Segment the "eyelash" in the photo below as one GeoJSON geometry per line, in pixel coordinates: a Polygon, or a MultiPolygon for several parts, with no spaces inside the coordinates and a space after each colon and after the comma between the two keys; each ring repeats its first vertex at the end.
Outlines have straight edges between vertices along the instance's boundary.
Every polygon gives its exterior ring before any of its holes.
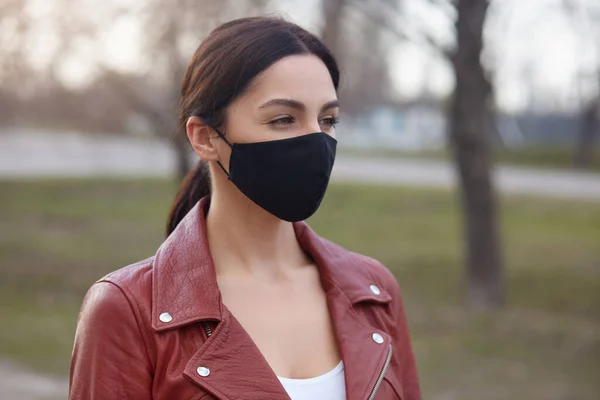
{"type": "MultiPolygon", "coordinates": [[[[269,122],[269,126],[270,125],[278,127],[286,127],[293,123],[294,121],[293,117],[283,117],[269,122]]],[[[337,125],[338,125],[340,121],[338,117],[328,117],[330,118],[325,118],[320,121],[329,127],[333,128],[337,125]]]]}
{"type": "Polygon", "coordinates": [[[291,117],[283,117],[269,122],[269,126],[270,125],[277,127],[284,127],[288,126],[294,122],[294,119],[291,117]]]}
{"type": "Polygon", "coordinates": [[[323,119],[323,121],[326,121],[326,125],[327,125],[333,128],[339,124],[340,120],[338,117],[331,117],[323,119]]]}

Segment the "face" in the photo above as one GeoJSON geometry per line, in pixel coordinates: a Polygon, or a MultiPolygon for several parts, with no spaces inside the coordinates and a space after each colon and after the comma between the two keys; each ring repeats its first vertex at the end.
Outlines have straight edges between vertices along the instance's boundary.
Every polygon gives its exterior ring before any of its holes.
{"type": "MultiPolygon", "coordinates": [[[[223,132],[230,143],[250,143],[290,138],[318,132],[324,132],[335,137],[335,125],[338,119],[339,109],[336,91],[327,67],[318,57],[311,55],[294,55],[280,60],[256,77],[246,92],[230,105],[227,111],[226,125],[223,132]]],[[[225,166],[229,165],[230,148],[213,130],[205,126],[197,118],[191,117],[187,125],[187,132],[193,147],[201,159],[211,161],[220,160],[225,166]]]]}
{"type": "Polygon", "coordinates": [[[335,126],[339,112],[337,96],[331,77],[324,63],[317,57],[310,55],[298,55],[285,58],[276,63],[257,77],[245,95],[232,104],[228,111],[227,134],[232,142],[248,142],[267,141],[288,138],[322,131],[335,137],[335,126]]]}

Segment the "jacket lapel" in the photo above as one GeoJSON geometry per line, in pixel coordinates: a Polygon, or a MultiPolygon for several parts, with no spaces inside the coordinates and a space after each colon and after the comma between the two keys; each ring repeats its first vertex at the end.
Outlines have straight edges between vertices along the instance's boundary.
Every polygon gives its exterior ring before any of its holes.
{"type": "Polygon", "coordinates": [[[342,295],[332,295],[331,300],[328,300],[330,312],[335,330],[338,345],[345,367],[345,377],[347,400],[366,400],[374,387],[387,358],[388,350],[391,340],[387,334],[373,327],[351,307],[344,303],[342,295]],[[383,337],[383,343],[376,343],[372,338],[377,333],[383,337]]]}
{"type": "MultiPolygon", "coordinates": [[[[277,377],[252,340],[233,315],[224,310],[224,317],[208,340],[194,355],[187,364],[184,371],[186,377],[218,399],[223,400],[239,399],[242,392],[244,400],[280,400],[289,398],[277,377]],[[210,372],[207,376],[203,376],[198,372],[198,368],[207,368],[210,372]]],[[[357,313],[352,308],[341,292],[333,292],[328,295],[328,304],[336,333],[336,337],[345,368],[345,381],[347,400],[366,400],[372,391],[385,363],[391,338],[386,334],[374,328],[357,313]],[[384,341],[380,344],[373,341],[373,333],[381,334],[384,341]]]]}
{"type": "Polygon", "coordinates": [[[371,393],[383,369],[389,350],[391,339],[388,334],[372,326],[366,318],[355,310],[354,305],[364,302],[379,304],[387,304],[391,299],[390,295],[382,291],[377,295],[371,291],[370,286],[375,283],[368,274],[363,257],[348,251],[319,237],[306,225],[302,223],[295,226],[298,239],[304,250],[312,256],[320,272],[322,284],[326,292],[329,311],[334,327],[338,346],[344,363],[347,400],[366,400],[371,393]],[[379,334],[383,340],[374,341],[373,334],[379,334]]]}
{"type": "Polygon", "coordinates": [[[224,309],[224,317],[215,330],[205,343],[190,360],[185,368],[184,375],[198,385],[218,399],[223,400],[230,400],[242,398],[246,400],[280,400],[289,398],[277,377],[250,337],[233,315],[224,309]],[[198,371],[199,367],[209,368],[210,373],[206,376],[202,376],[198,371]]]}

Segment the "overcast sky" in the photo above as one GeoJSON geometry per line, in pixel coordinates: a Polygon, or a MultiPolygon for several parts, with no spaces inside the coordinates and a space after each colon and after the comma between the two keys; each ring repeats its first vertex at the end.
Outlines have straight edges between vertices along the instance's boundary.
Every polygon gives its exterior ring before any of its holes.
{"type": "MultiPolygon", "coordinates": [[[[577,107],[581,98],[592,96],[598,89],[598,74],[596,65],[600,59],[600,27],[591,23],[590,11],[600,12],[600,0],[569,0],[575,13],[569,17],[560,6],[566,0],[492,0],[486,30],[486,63],[494,70],[497,104],[507,111],[519,111],[532,102],[538,107],[553,109],[572,109],[577,107]]],[[[414,98],[424,92],[442,96],[452,91],[453,77],[449,64],[433,50],[422,44],[395,40],[390,43],[389,59],[381,61],[390,63],[394,87],[402,98],[414,98]]],[[[94,72],[94,60],[98,55],[111,65],[127,70],[140,69],[139,51],[142,34],[137,20],[133,17],[119,19],[106,28],[100,40],[100,52],[83,44],[75,49],[72,55],[65,58],[60,69],[61,76],[75,86],[88,81],[94,72]]],[[[429,32],[442,43],[453,43],[453,20],[447,13],[432,6],[425,0],[404,0],[403,11],[410,21],[421,21],[429,32]]],[[[273,9],[284,13],[296,22],[313,31],[318,31],[321,21],[319,0],[276,0],[273,9]]],[[[46,30],[32,46],[34,60],[42,66],[56,45],[51,34],[51,21],[46,21],[47,27],[40,22],[40,31],[46,30]]],[[[29,11],[34,18],[41,19],[52,7],[53,0],[31,0],[29,11]]],[[[136,7],[136,0],[111,0],[136,7]]],[[[93,6],[97,11],[97,3],[90,0],[79,0],[93,6]]]]}

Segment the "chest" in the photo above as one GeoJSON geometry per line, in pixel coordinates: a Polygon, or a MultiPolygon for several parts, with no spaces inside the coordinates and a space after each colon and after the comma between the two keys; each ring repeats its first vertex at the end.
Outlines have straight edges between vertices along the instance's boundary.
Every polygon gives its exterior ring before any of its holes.
{"type": "Polygon", "coordinates": [[[176,398],[231,400],[241,398],[248,400],[278,400],[289,398],[276,375],[291,378],[315,377],[329,371],[343,359],[346,395],[349,400],[395,400],[402,399],[400,381],[402,375],[397,358],[402,356],[402,350],[391,353],[392,346],[383,321],[390,317],[383,317],[386,308],[376,303],[363,303],[353,306],[348,303],[346,295],[336,289],[324,293],[318,283],[302,286],[271,288],[267,285],[220,284],[223,318],[219,323],[211,322],[212,333],[208,337],[200,322],[157,335],[155,354],[158,361],[154,373],[154,399],[173,399],[173,393],[182,394],[176,398]],[[373,341],[374,333],[380,334],[384,341],[373,341]]]}
{"type": "Polygon", "coordinates": [[[225,284],[221,286],[223,301],[226,306],[248,334],[277,376],[299,379],[310,378],[327,372],[339,363],[340,357],[335,338],[335,331],[331,320],[326,297],[318,282],[277,286],[259,285],[229,286],[225,284]]]}
{"type": "MultiPolygon", "coordinates": [[[[247,335],[247,331],[235,319],[228,319],[217,325],[212,325],[213,329],[212,334],[208,339],[202,324],[194,324],[175,331],[167,332],[156,341],[158,361],[154,372],[153,387],[153,398],[157,399],[230,400],[242,398],[246,400],[279,400],[288,399],[285,388],[272,371],[273,366],[267,363],[269,355],[262,354],[262,350],[247,335]]],[[[343,354],[345,389],[347,400],[396,400],[403,399],[400,381],[402,374],[398,360],[402,355],[400,348],[389,354],[387,344],[379,345],[373,342],[370,337],[364,337],[364,346],[355,347],[356,337],[362,336],[359,321],[353,321],[354,325],[349,324],[340,337],[343,354]],[[352,325],[359,328],[356,330],[350,329],[352,325]],[[344,338],[348,338],[352,344],[347,343],[344,338]]],[[[306,360],[306,353],[313,354],[314,349],[309,349],[303,352],[306,360]]],[[[317,376],[321,373],[311,373],[311,376],[317,376]]],[[[317,396],[311,398],[320,399],[324,398],[317,396]]]]}

